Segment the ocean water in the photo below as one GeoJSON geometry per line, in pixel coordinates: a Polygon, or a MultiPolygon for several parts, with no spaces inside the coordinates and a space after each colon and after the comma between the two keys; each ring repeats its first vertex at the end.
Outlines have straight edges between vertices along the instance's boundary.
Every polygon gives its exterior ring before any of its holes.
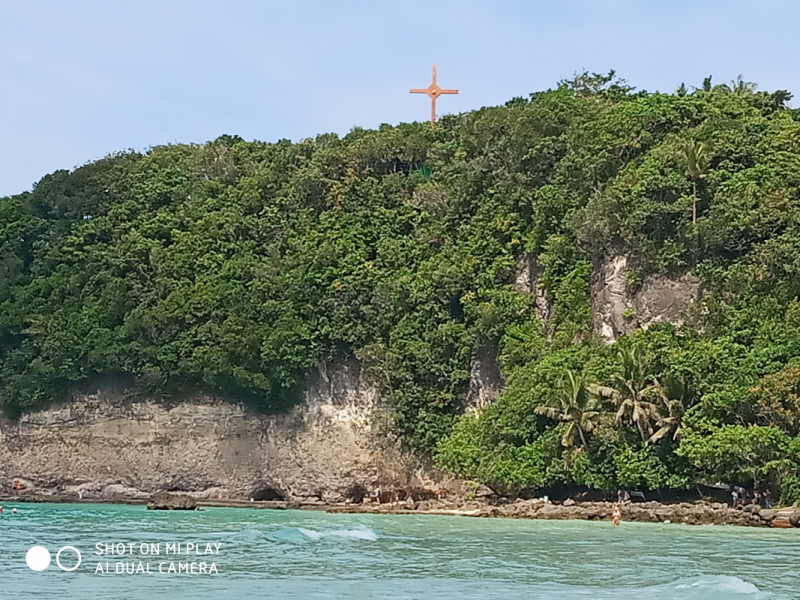
{"type": "Polygon", "coordinates": [[[614,529],[609,523],[512,520],[420,515],[327,514],[322,512],[211,508],[198,512],[154,512],[138,506],[7,504],[0,518],[0,598],[88,598],[146,600],[284,598],[313,599],[524,599],[771,599],[800,597],[800,531],[628,523],[614,529]],[[48,568],[37,572],[26,565],[27,551],[34,546],[44,546],[52,557],[48,568]],[[14,505],[19,514],[9,514],[14,505]]]}

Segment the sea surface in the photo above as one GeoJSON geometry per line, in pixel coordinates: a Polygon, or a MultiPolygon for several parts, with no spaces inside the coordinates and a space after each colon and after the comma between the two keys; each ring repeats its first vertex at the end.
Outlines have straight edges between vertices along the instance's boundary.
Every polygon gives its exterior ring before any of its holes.
{"type": "Polygon", "coordinates": [[[712,526],[624,523],[616,529],[606,522],[520,520],[418,515],[327,514],[322,512],[211,508],[195,512],[148,511],[143,507],[109,505],[7,504],[0,518],[0,598],[90,598],[140,600],[287,598],[310,599],[537,599],[771,599],[800,597],[800,530],[774,530],[712,526]],[[43,571],[32,571],[26,564],[27,551],[38,545],[49,551],[53,561],[43,571]],[[81,553],[80,566],[74,549],[81,553]]]}

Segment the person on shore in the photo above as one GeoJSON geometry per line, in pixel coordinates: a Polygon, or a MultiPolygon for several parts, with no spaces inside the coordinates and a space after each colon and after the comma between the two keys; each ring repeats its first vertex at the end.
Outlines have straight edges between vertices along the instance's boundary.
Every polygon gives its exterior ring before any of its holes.
{"type": "Polygon", "coordinates": [[[763,496],[764,496],[764,502],[765,508],[770,509],[771,509],[771,501],[772,495],[770,490],[766,489],[763,496]]]}
{"type": "Polygon", "coordinates": [[[381,502],[381,491],[380,487],[376,487],[375,491],[374,492],[375,502],[378,504],[382,503],[381,502]]]}
{"type": "Polygon", "coordinates": [[[612,522],[613,526],[619,526],[621,520],[622,514],[619,505],[615,505],[612,514],[612,522]]]}
{"type": "Polygon", "coordinates": [[[732,499],[732,508],[736,508],[737,505],[739,500],[739,495],[738,491],[736,487],[734,487],[731,493],[732,499]]]}

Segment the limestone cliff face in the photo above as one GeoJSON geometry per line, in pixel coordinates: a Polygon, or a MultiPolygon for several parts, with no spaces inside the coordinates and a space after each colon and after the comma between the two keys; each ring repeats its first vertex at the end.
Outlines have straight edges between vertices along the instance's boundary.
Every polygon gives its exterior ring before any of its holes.
{"type": "Polygon", "coordinates": [[[544,322],[549,322],[552,316],[553,307],[552,302],[548,296],[547,291],[540,285],[539,280],[543,273],[544,269],[538,260],[538,256],[534,253],[530,252],[523,255],[517,260],[514,282],[515,289],[520,293],[533,295],[537,317],[544,322]]]}
{"type": "MultiPolygon", "coordinates": [[[[667,322],[677,325],[681,324],[685,313],[701,295],[700,285],[689,273],[676,277],[660,275],[647,277],[640,285],[629,286],[629,274],[632,270],[629,258],[623,255],[604,257],[595,263],[592,275],[590,303],[594,314],[594,331],[608,343],[612,343],[622,335],[628,334],[640,328],[646,328],[657,322],[667,322]]],[[[533,295],[537,315],[543,323],[548,324],[553,314],[552,302],[540,284],[543,269],[535,253],[525,253],[517,261],[514,285],[518,292],[533,295]]]]}
{"type": "Polygon", "coordinates": [[[496,401],[505,385],[505,381],[498,358],[498,347],[493,344],[486,344],[478,347],[471,360],[470,379],[466,405],[468,410],[475,410],[480,409],[496,401]]]}
{"type": "Polygon", "coordinates": [[[21,479],[34,490],[89,491],[100,485],[106,494],[146,495],[157,490],[181,490],[208,497],[243,498],[279,493],[334,501],[356,496],[378,484],[385,489],[432,486],[432,472],[414,468],[392,440],[381,434],[381,400],[377,390],[367,382],[358,361],[322,365],[308,377],[302,402],[285,415],[254,415],[241,405],[206,396],[169,404],[102,389],[92,394],[77,395],[69,403],[26,415],[18,421],[0,420],[0,484],[9,490],[12,479],[21,479]]]}
{"type": "Polygon", "coordinates": [[[592,277],[591,303],[594,314],[595,332],[608,343],[612,343],[622,335],[630,333],[639,328],[646,328],[657,322],[667,322],[677,325],[682,324],[684,313],[701,295],[700,285],[689,273],[675,278],[663,276],[650,276],[632,290],[628,284],[629,262],[627,256],[614,256],[602,261],[595,265],[592,277]]]}

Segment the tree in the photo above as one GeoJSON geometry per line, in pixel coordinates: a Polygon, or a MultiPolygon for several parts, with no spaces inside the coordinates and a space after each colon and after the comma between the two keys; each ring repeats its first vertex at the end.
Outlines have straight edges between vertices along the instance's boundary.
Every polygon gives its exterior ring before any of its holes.
{"type": "Polygon", "coordinates": [[[653,444],[669,436],[674,441],[680,437],[682,426],[682,420],[686,405],[693,396],[694,392],[684,379],[668,373],[662,382],[656,380],[656,394],[657,402],[655,427],[659,428],[650,436],[648,442],[653,444]]]}
{"type": "Polygon", "coordinates": [[[642,354],[640,346],[636,345],[626,348],[620,348],[617,354],[620,364],[620,371],[611,377],[611,385],[592,384],[589,389],[593,395],[610,400],[616,408],[616,419],[618,423],[622,422],[626,419],[637,428],[643,441],[653,434],[652,422],[659,417],[657,401],[660,385],[647,377],[647,363],[642,354]]]}
{"type": "Polygon", "coordinates": [[[775,110],[781,110],[786,108],[786,103],[790,101],[793,97],[793,94],[786,90],[778,90],[769,95],[774,109],[775,110]]]}
{"type": "Polygon", "coordinates": [[[792,457],[792,439],[777,427],[748,426],[734,425],[719,426],[708,421],[701,421],[687,428],[677,453],[686,457],[696,466],[706,471],[711,481],[742,482],[751,481],[756,488],[766,483],[773,485],[778,484],[783,478],[797,470],[797,466],[792,457]]]}
{"type": "Polygon", "coordinates": [[[793,363],[776,373],[763,377],[759,383],[752,390],[756,397],[761,418],[768,424],[779,427],[793,436],[800,434],[800,364],[793,363]]]}
{"type": "Polygon", "coordinates": [[[590,392],[585,379],[577,375],[571,370],[567,370],[561,389],[549,403],[535,408],[536,412],[567,424],[561,440],[562,445],[566,448],[574,448],[579,438],[583,449],[588,448],[586,434],[594,430],[603,412],[602,402],[599,397],[590,392]]]}
{"type": "Polygon", "coordinates": [[[755,93],[757,86],[755,83],[743,81],[743,75],[739,75],[736,79],[731,82],[730,89],[731,93],[739,95],[751,95],[755,93]]]}
{"type": "Polygon", "coordinates": [[[684,144],[682,148],[682,158],[684,159],[687,175],[692,182],[693,192],[692,220],[693,224],[697,224],[697,190],[698,182],[707,176],[710,165],[710,154],[708,148],[704,143],[694,140],[684,144]]]}

